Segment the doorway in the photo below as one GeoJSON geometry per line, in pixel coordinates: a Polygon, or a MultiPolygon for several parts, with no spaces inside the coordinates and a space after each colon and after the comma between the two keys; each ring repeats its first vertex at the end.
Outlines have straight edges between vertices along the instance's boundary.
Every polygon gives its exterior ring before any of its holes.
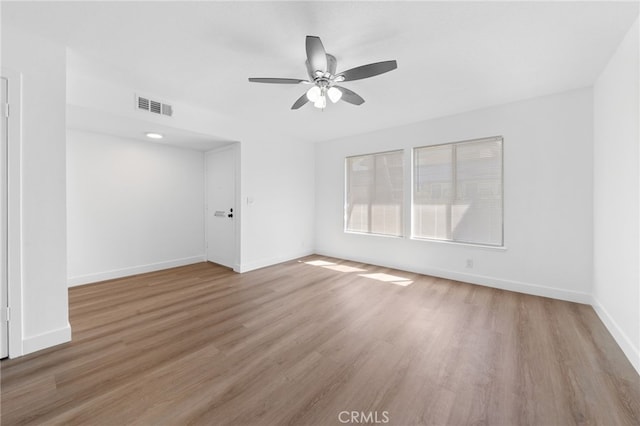
{"type": "Polygon", "coordinates": [[[22,76],[19,72],[3,67],[0,71],[1,98],[0,103],[0,241],[2,247],[0,258],[0,348],[1,356],[14,358],[23,355],[21,311],[22,302],[21,239],[21,137],[21,102],[22,76]]]}
{"type": "Polygon", "coordinates": [[[206,193],[205,200],[206,226],[206,257],[208,261],[238,270],[239,257],[237,252],[238,220],[238,213],[236,199],[238,161],[239,157],[238,146],[234,145],[207,152],[205,156],[205,189],[206,193]]]}
{"type": "Polygon", "coordinates": [[[9,355],[8,346],[9,342],[8,335],[8,240],[8,124],[8,80],[4,77],[0,77],[1,95],[1,110],[0,131],[1,135],[0,158],[0,239],[1,243],[0,268],[0,358],[5,358],[9,355]]]}

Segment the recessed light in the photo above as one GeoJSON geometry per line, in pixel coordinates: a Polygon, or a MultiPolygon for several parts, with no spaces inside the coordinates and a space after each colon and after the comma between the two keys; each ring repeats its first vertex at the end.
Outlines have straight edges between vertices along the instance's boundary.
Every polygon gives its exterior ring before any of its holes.
{"type": "Polygon", "coordinates": [[[151,132],[145,133],[146,137],[153,139],[162,139],[164,136],[162,134],[151,132]]]}

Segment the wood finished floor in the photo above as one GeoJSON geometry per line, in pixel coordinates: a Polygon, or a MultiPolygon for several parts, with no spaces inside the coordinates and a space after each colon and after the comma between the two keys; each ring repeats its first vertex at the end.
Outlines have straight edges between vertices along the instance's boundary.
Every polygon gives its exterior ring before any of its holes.
{"type": "Polygon", "coordinates": [[[315,256],[239,275],[209,262],[69,289],[73,342],[14,360],[1,361],[2,425],[37,424],[110,425],[340,425],[340,411],[378,412],[380,422],[386,410],[391,425],[570,425],[575,424],[640,425],[640,379],[590,307],[329,258],[315,256]]]}

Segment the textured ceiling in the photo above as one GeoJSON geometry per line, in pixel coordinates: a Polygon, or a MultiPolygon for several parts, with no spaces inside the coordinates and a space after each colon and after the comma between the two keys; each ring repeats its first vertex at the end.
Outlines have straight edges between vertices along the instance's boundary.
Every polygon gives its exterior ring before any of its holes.
{"type": "Polygon", "coordinates": [[[115,81],[141,91],[210,109],[253,125],[267,124],[302,140],[321,141],[591,85],[638,14],[638,3],[586,2],[274,2],[2,2],[2,21],[64,44],[86,60],[77,62],[69,72],[88,73],[115,81]],[[370,62],[397,59],[399,69],[380,76],[343,84],[367,100],[361,107],[339,102],[320,112],[309,104],[298,111],[289,108],[304,91],[306,86],[283,86],[247,83],[247,77],[279,77],[306,78],[304,36],[320,35],[328,52],[336,55],[339,71],[370,62]]]}

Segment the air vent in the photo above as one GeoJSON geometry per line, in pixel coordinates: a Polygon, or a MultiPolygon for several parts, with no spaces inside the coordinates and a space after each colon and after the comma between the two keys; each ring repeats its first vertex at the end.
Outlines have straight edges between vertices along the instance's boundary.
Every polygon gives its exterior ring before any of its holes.
{"type": "Polygon", "coordinates": [[[144,97],[140,96],[136,96],[136,105],[137,109],[146,111],[157,114],[168,116],[172,116],[173,112],[172,106],[161,102],[144,97]]]}
{"type": "Polygon", "coordinates": [[[138,108],[140,109],[149,110],[149,100],[145,98],[139,97],[138,98],[138,108]]]}

